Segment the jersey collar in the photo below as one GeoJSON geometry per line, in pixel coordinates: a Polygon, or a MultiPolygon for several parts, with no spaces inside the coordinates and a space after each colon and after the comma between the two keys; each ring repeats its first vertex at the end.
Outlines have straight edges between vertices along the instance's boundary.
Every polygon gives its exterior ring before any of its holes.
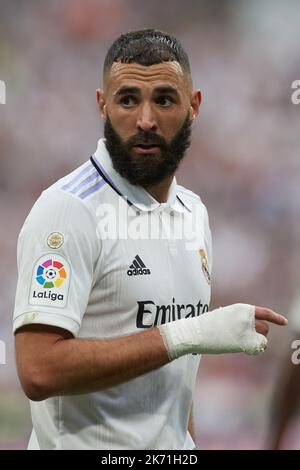
{"type": "Polygon", "coordinates": [[[163,203],[160,203],[151,196],[143,187],[133,185],[125,178],[120,175],[113,167],[112,162],[105,144],[105,139],[99,139],[96,152],[94,154],[91,158],[91,161],[103,179],[122,197],[126,200],[129,205],[134,205],[138,210],[145,211],[152,211],[160,207],[180,213],[192,211],[182,200],[177,193],[178,193],[176,178],[174,177],[170,187],[167,202],[163,203]]]}

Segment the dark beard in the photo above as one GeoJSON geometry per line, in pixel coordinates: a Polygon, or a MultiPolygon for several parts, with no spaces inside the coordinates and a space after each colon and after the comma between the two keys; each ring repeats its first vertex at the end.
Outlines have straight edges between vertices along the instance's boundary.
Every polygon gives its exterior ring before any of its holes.
{"type": "Polygon", "coordinates": [[[106,146],[112,161],[114,169],[123,177],[127,179],[132,185],[139,185],[145,188],[159,183],[169,176],[174,174],[191,143],[191,125],[188,115],[179,131],[178,131],[169,144],[168,144],[164,138],[151,131],[140,131],[128,140],[124,142],[116,132],[112,126],[109,118],[106,119],[104,129],[104,135],[106,139],[106,146]],[[135,154],[131,153],[134,146],[142,143],[146,144],[150,142],[160,147],[160,152],[157,154],[135,154]]]}

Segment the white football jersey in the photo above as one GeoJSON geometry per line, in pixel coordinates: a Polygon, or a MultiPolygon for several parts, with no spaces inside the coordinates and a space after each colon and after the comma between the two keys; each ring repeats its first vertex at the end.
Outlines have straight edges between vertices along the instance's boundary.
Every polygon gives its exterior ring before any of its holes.
{"type": "MultiPolygon", "coordinates": [[[[24,325],[36,323],[56,326],[68,330],[77,338],[115,338],[138,333],[154,326],[179,319],[197,316],[208,311],[210,299],[211,249],[211,238],[206,208],[197,195],[177,185],[174,177],[166,203],[159,203],[141,187],[132,185],[115,171],[103,139],[99,139],[97,150],[90,160],[43,192],[31,210],[20,233],[18,245],[18,280],[14,316],[14,331],[24,325]]],[[[119,385],[88,394],[53,397],[40,402],[31,402],[34,433],[30,442],[38,442],[39,449],[193,449],[194,444],[187,430],[188,419],[200,357],[196,355],[186,355],[158,369],[119,385]]]]}

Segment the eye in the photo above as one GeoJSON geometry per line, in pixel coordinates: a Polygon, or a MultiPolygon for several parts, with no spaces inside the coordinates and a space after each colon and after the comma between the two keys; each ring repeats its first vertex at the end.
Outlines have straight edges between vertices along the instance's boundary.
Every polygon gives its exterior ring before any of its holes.
{"type": "Polygon", "coordinates": [[[121,98],[119,102],[120,104],[126,107],[130,107],[136,104],[137,102],[137,100],[135,96],[131,95],[126,95],[121,98]]]}
{"type": "Polygon", "coordinates": [[[159,96],[156,100],[157,104],[158,104],[163,107],[168,107],[175,103],[174,99],[172,97],[168,96],[159,96]]]}

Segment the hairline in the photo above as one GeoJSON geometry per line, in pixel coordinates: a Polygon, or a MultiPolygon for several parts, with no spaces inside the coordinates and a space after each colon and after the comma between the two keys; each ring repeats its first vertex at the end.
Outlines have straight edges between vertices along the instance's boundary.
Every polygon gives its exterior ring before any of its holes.
{"type": "Polygon", "coordinates": [[[113,62],[110,67],[105,70],[103,68],[103,89],[105,90],[107,89],[107,85],[111,72],[113,65],[118,63],[126,65],[136,64],[146,68],[154,65],[158,65],[166,63],[175,63],[179,65],[181,69],[183,78],[183,80],[187,85],[189,89],[190,92],[192,92],[193,86],[192,81],[192,77],[191,72],[186,70],[178,60],[167,60],[159,62],[155,64],[147,65],[140,64],[139,62],[133,61],[129,63],[122,62],[122,60],[118,59],[113,62]]]}

